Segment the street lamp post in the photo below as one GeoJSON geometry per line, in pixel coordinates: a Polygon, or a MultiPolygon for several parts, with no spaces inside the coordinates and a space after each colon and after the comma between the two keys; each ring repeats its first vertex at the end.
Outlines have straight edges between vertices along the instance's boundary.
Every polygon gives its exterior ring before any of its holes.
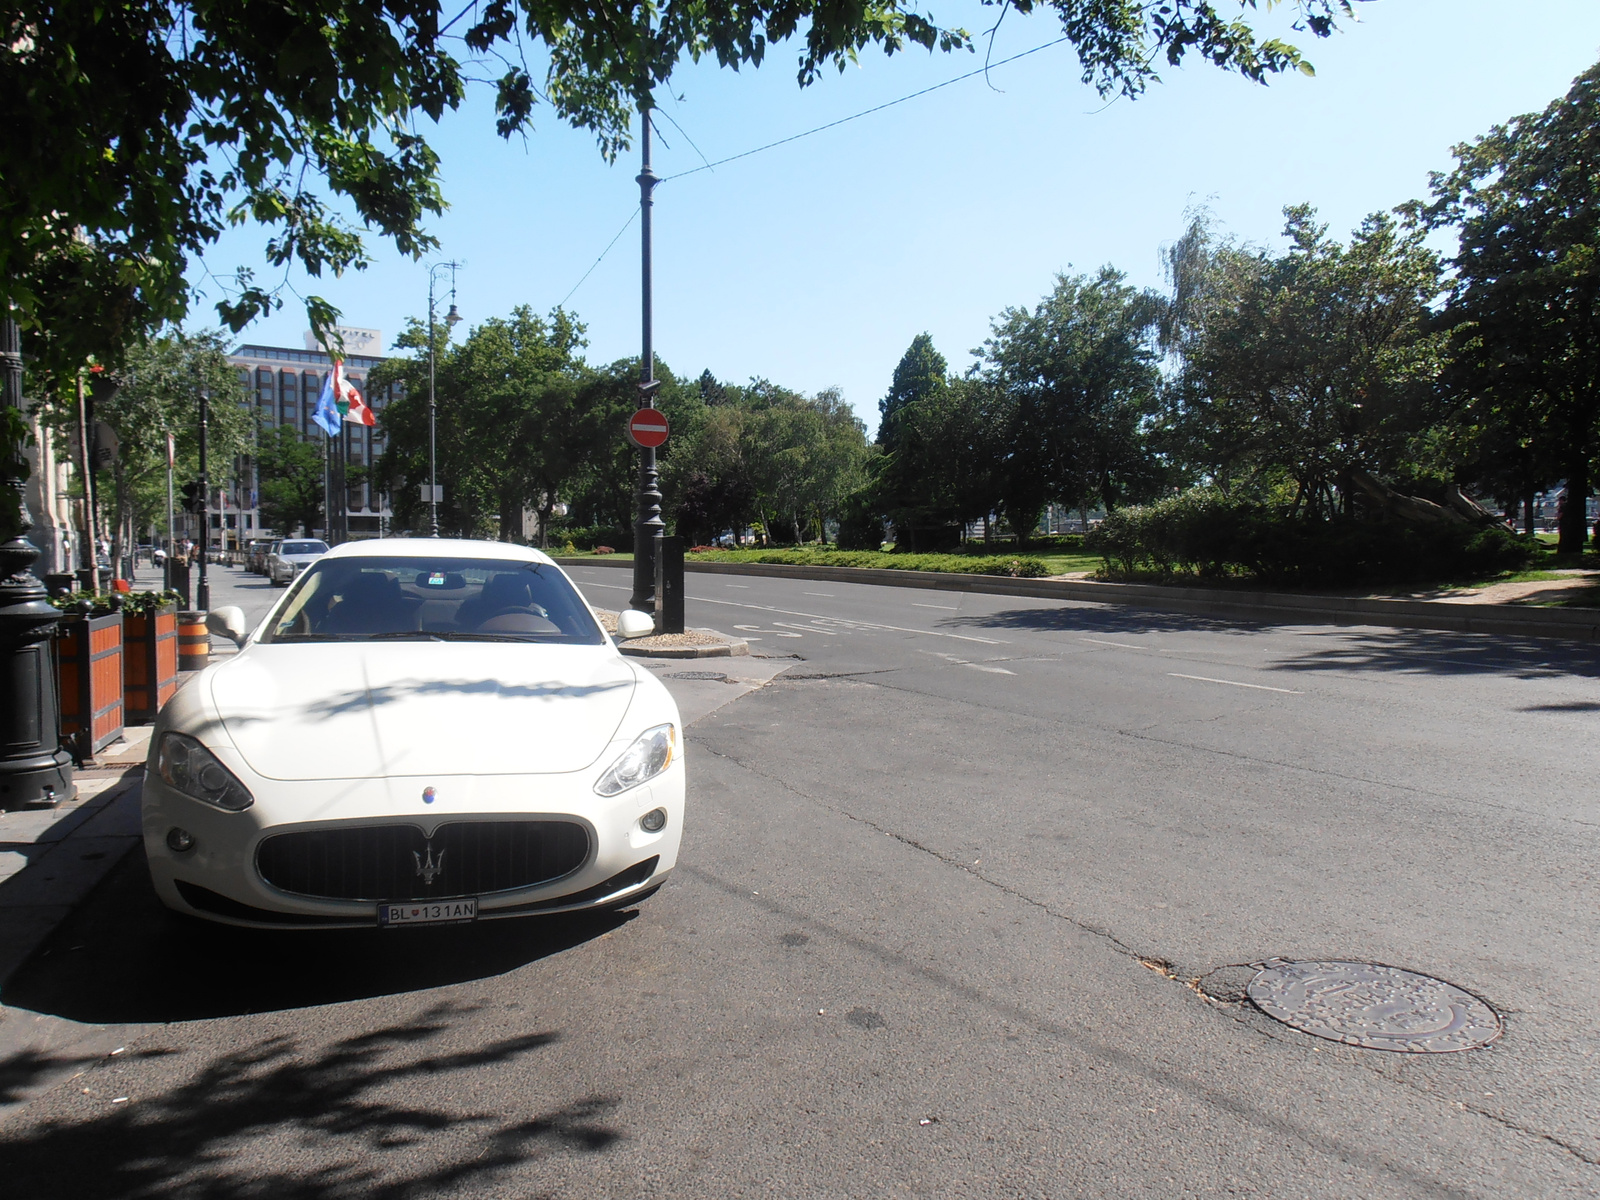
{"type": "Polygon", "coordinates": [[[208,388],[201,386],[199,393],[199,424],[198,437],[200,494],[203,500],[199,569],[199,577],[195,593],[195,606],[198,611],[209,611],[210,594],[207,573],[207,562],[209,551],[210,492],[208,474],[208,443],[209,395],[208,388]]]}
{"type": "MultiPolygon", "coordinates": [[[[2,444],[0,452],[0,560],[0,810],[51,805],[73,796],[71,760],[59,744],[59,705],[50,642],[61,614],[47,602],[47,590],[30,570],[40,551],[27,539],[33,520],[27,508],[20,445],[2,444]]],[[[23,367],[19,327],[6,309],[0,312],[0,402],[21,415],[23,367]]]]}
{"type": "MultiPolygon", "coordinates": [[[[641,448],[637,492],[637,510],[634,541],[634,565],[630,609],[653,614],[656,610],[656,561],[664,528],[655,448],[641,448]]],[[[641,107],[641,136],[642,164],[639,176],[642,238],[641,245],[641,302],[642,338],[639,392],[639,408],[655,408],[655,395],[661,383],[653,375],[652,234],[653,189],[658,180],[651,166],[651,125],[649,108],[641,107]]]]}
{"type": "Polygon", "coordinates": [[[435,387],[436,365],[435,332],[435,283],[437,270],[449,268],[452,276],[451,301],[445,320],[448,331],[461,321],[455,301],[455,272],[462,265],[455,261],[435,263],[429,270],[428,316],[429,358],[429,481],[430,537],[440,537],[438,514],[438,488],[436,450],[436,404],[435,387]]]}

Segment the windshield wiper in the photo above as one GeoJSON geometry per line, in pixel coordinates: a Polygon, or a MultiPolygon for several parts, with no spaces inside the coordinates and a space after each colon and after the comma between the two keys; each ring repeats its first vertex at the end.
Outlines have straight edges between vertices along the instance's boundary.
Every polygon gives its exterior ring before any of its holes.
{"type": "Polygon", "coordinates": [[[438,631],[432,635],[442,640],[453,641],[476,641],[526,643],[531,641],[532,637],[509,634],[481,632],[438,631]]]}
{"type": "Polygon", "coordinates": [[[387,631],[357,636],[356,640],[391,640],[406,639],[443,640],[439,634],[428,631],[387,631]]]}

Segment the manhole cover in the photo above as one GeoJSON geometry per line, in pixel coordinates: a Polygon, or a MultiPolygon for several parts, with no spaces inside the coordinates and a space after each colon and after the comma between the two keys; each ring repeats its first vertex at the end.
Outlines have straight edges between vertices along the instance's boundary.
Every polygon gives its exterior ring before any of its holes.
{"type": "Polygon", "coordinates": [[[1461,988],[1435,978],[1387,966],[1357,962],[1287,962],[1269,961],[1248,985],[1248,996],[1264,1013],[1308,1034],[1363,1048],[1412,1053],[1441,1053],[1471,1049],[1492,1042],[1503,1032],[1498,1015],[1487,1003],[1461,988]]]}
{"type": "Polygon", "coordinates": [[[708,671],[680,671],[669,674],[668,678],[699,681],[713,681],[727,683],[732,682],[725,673],[708,671]]]}

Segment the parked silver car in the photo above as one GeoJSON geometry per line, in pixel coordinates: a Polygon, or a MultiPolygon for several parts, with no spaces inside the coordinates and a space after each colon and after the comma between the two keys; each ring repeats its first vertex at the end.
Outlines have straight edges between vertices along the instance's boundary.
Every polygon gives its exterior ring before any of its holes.
{"type": "Polygon", "coordinates": [[[296,576],[308,566],[330,550],[324,541],[313,539],[286,539],[275,544],[268,556],[266,574],[275,586],[285,586],[293,581],[296,576]]]}

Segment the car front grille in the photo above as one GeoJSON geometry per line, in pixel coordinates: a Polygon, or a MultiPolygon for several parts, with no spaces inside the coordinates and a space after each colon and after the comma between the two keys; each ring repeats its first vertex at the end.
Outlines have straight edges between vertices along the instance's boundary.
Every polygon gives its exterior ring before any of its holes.
{"type": "Polygon", "coordinates": [[[443,823],[429,839],[418,825],[394,824],[358,827],[343,826],[279,834],[263,839],[256,853],[257,871],[266,882],[282,891],[310,897],[350,900],[406,900],[485,895],[552,882],[576,871],[589,857],[589,832],[584,825],[562,819],[443,823]]]}

